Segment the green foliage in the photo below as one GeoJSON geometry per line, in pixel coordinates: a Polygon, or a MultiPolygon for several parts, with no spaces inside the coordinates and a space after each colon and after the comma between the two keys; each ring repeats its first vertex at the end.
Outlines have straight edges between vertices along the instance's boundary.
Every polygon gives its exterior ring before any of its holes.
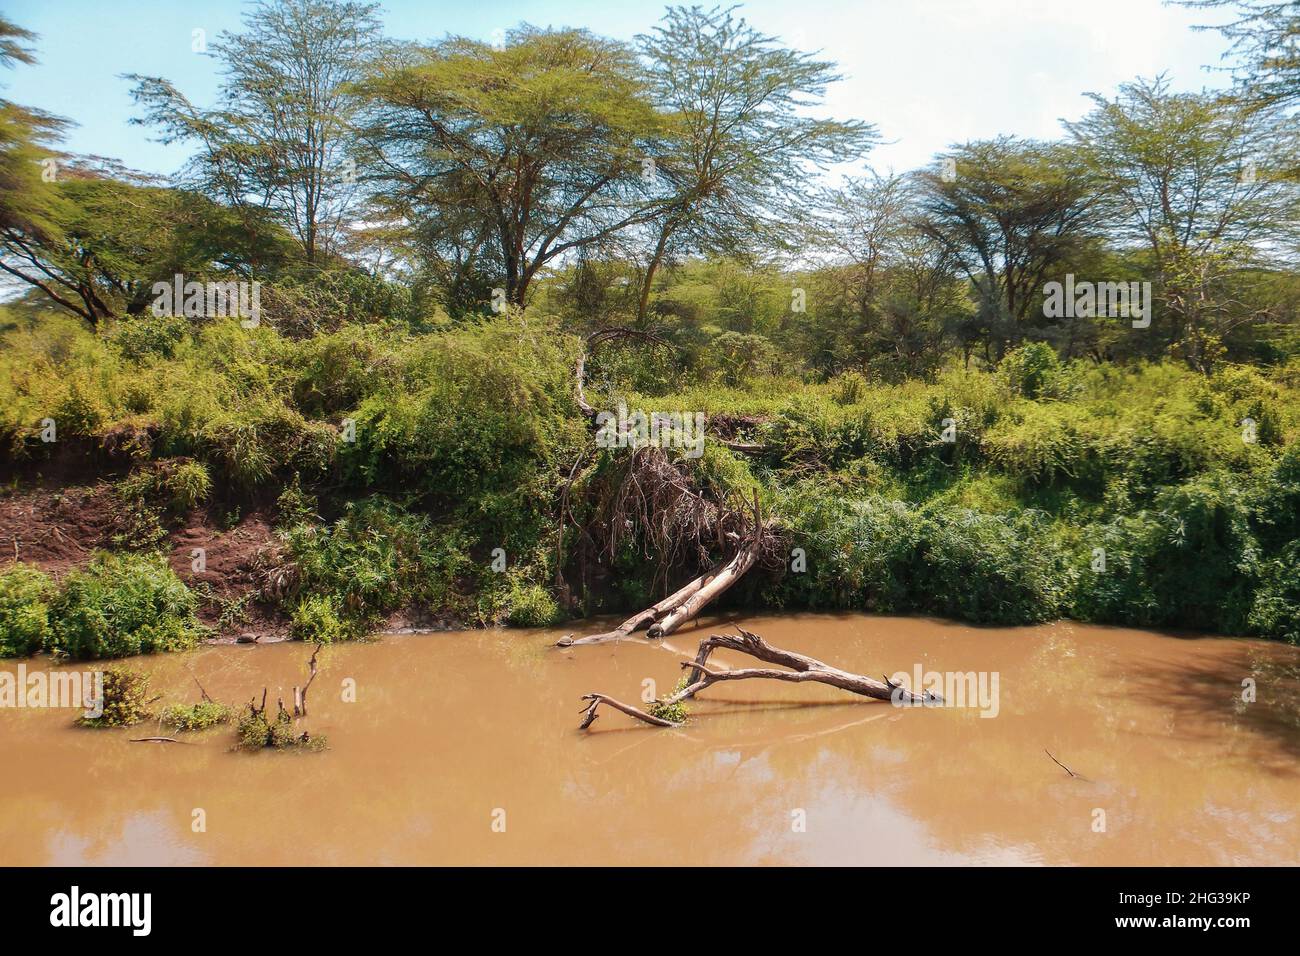
{"type": "Polygon", "coordinates": [[[305,732],[298,732],[290,713],[281,708],[273,718],[267,718],[265,714],[250,704],[247,709],[241,712],[236,725],[236,750],[256,751],[268,748],[276,750],[290,750],[309,752],[324,750],[327,742],[324,736],[313,737],[305,732]]]}
{"type": "Polygon", "coordinates": [[[232,716],[232,710],[226,705],[208,699],[192,705],[173,705],[165,709],[160,716],[162,723],[182,732],[201,731],[228,722],[232,716]]]}
{"type": "Polygon", "coordinates": [[[513,625],[523,627],[543,627],[557,623],[561,618],[561,612],[556,602],[545,588],[536,584],[525,584],[513,583],[506,601],[508,608],[507,621],[513,625]]]}
{"type": "Polygon", "coordinates": [[[126,499],[160,505],[173,515],[182,515],[206,501],[211,490],[211,481],[207,468],[200,462],[181,459],[172,459],[151,463],[140,467],[118,485],[118,492],[126,499]]]}
{"type": "Polygon", "coordinates": [[[160,556],[97,554],[87,566],[70,573],[49,609],[54,629],[51,648],[73,660],[109,658],[182,649],[192,646],[199,637],[199,625],[194,615],[196,598],[160,556]]]}
{"type": "Polygon", "coordinates": [[[291,528],[284,537],[295,571],[293,634],[305,640],[332,641],[357,637],[373,627],[382,615],[414,602],[440,606],[450,598],[452,582],[468,568],[464,536],[454,528],[438,527],[426,516],[408,512],[390,500],[375,497],[347,504],[343,515],[330,525],[300,524],[291,528]]]}
{"type": "Polygon", "coordinates": [[[126,318],[115,324],[105,337],[108,342],[117,348],[124,358],[137,362],[155,359],[171,359],[190,331],[190,320],[183,316],[171,315],[155,316],[150,312],[143,315],[126,318]]]}
{"type": "Polygon", "coordinates": [[[50,637],[49,604],[55,593],[54,583],[45,573],[34,567],[21,563],[16,563],[0,570],[0,657],[26,656],[39,652],[50,637]]]}
{"type": "MultiPolygon", "coordinates": [[[[689,716],[689,710],[684,701],[680,701],[670,705],[656,699],[648,708],[648,713],[655,717],[681,724],[686,722],[689,716]]],[[[688,675],[683,675],[674,688],[670,697],[686,689],[688,685],[688,675]]]]}
{"type": "Polygon", "coordinates": [[[865,608],[885,612],[925,611],[983,623],[1019,624],[1051,619],[1064,611],[1070,575],[1065,556],[1053,540],[1044,517],[1029,510],[1007,517],[947,506],[920,509],[877,496],[844,500],[806,483],[778,500],[782,515],[790,522],[796,544],[805,549],[807,572],[786,574],[780,595],[781,602],[828,608],[865,608]]]}
{"type": "Polygon", "coordinates": [[[158,698],[150,696],[150,675],[146,672],[139,672],[124,668],[108,668],[103,673],[103,710],[99,717],[79,717],[76,723],[89,727],[120,727],[138,724],[154,716],[150,707],[158,698]]]}
{"type": "Polygon", "coordinates": [[[1300,541],[1293,541],[1275,558],[1265,563],[1262,569],[1260,586],[1255,593],[1247,624],[1251,633],[1283,640],[1291,644],[1300,644],[1300,541]]]}
{"type": "Polygon", "coordinates": [[[1012,391],[1030,399],[1035,399],[1054,393],[1060,373],[1060,365],[1055,349],[1045,342],[1033,342],[1008,352],[998,367],[1012,391]]]}
{"type": "Polygon", "coordinates": [[[372,619],[369,615],[360,614],[347,617],[340,611],[338,599],[332,594],[314,594],[301,599],[291,611],[290,635],[297,640],[326,643],[353,639],[364,636],[372,619]]]}

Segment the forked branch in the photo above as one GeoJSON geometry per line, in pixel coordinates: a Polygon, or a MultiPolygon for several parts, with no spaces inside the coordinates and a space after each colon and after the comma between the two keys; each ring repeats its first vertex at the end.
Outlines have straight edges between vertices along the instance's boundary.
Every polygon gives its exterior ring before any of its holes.
{"type": "MultiPolygon", "coordinates": [[[[887,680],[883,682],[837,668],[811,657],[770,645],[758,635],[737,626],[738,635],[713,635],[701,641],[695,658],[681,662],[681,667],[688,671],[687,686],[657,703],[660,709],[671,707],[693,697],[714,683],[750,679],[776,680],[794,683],[814,682],[829,685],[848,692],[878,700],[910,704],[938,704],[942,700],[929,692],[917,693],[887,680]],[[717,648],[729,649],[786,669],[765,668],[715,669],[707,665],[711,654],[717,648]]],[[[593,693],[582,698],[591,701],[579,728],[586,729],[595,720],[597,707],[603,703],[654,726],[679,726],[673,722],[657,717],[603,694],[593,693]]]]}

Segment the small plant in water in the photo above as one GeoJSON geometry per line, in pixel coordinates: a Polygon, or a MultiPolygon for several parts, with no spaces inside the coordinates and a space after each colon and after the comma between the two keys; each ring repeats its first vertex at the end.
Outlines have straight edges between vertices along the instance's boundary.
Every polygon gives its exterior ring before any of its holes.
{"type": "Polygon", "coordinates": [[[164,710],[161,716],[161,722],[183,732],[204,730],[229,721],[232,716],[231,708],[219,702],[208,700],[204,700],[194,705],[174,705],[164,710]]]}
{"type": "MultiPolygon", "coordinates": [[[[672,704],[666,704],[656,699],[650,707],[648,712],[653,716],[663,720],[667,720],[677,723],[683,723],[689,718],[689,712],[684,702],[680,701],[672,704]]],[[[683,675],[674,688],[670,697],[683,691],[688,685],[687,675],[683,675]]]]}
{"type": "Polygon", "coordinates": [[[103,677],[103,712],[99,718],[80,717],[77,724],[90,727],[122,727],[135,725],[153,716],[150,707],[159,697],[149,697],[150,674],[116,668],[105,670],[103,677]]]}
{"type": "Polygon", "coordinates": [[[291,714],[281,706],[274,718],[268,719],[265,714],[265,703],[259,708],[250,702],[247,709],[241,713],[236,728],[236,750],[257,750],[268,748],[279,750],[293,749],[309,751],[320,751],[326,748],[326,737],[313,737],[307,732],[298,733],[291,714]]]}

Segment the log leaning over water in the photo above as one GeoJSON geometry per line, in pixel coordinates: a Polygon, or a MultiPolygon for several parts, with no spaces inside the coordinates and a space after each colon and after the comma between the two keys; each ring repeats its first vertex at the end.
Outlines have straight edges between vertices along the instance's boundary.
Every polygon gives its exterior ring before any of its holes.
{"type": "MultiPolygon", "coordinates": [[[[931,693],[916,693],[887,680],[883,682],[834,667],[809,656],[770,645],[758,635],[737,626],[738,635],[717,634],[702,640],[693,660],[681,661],[681,667],[688,671],[687,686],[657,703],[661,708],[673,706],[693,697],[714,683],[750,679],[766,679],[797,683],[808,682],[820,683],[873,699],[909,704],[936,704],[942,700],[931,693]],[[751,668],[716,670],[708,666],[710,655],[717,648],[732,650],[789,669],[751,668]]],[[[678,724],[642,711],[603,694],[593,693],[581,698],[592,702],[585,710],[580,729],[587,729],[596,718],[598,705],[605,704],[651,725],[674,727],[678,724]]]]}

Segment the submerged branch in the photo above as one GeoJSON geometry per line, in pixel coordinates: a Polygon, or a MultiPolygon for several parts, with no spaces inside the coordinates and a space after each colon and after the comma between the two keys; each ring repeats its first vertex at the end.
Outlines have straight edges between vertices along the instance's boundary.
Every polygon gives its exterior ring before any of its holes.
{"type": "MultiPolygon", "coordinates": [[[[738,635],[713,635],[701,641],[695,657],[681,662],[681,668],[688,670],[687,686],[655,704],[660,711],[678,705],[717,682],[753,679],[762,679],[798,683],[811,682],[825,684],[855,694],[878,700],[900,703],[937,703],[941,699],[930,693],[916,693],[891,682],[883,682],[834,667],[812,657],[770,645],[758,635],[737,626],[738,635]],[[751,668],[716,670],[708,666],[709,657],[717,647],[731,650],[789,669],[751,668]]],[[[596,708],[603,703],[654,726],[680,726],[603,694],[593,693],[582,698],[592,702],[586,710],[580,729],[587,729],[596,718],[596,708]]]]}

